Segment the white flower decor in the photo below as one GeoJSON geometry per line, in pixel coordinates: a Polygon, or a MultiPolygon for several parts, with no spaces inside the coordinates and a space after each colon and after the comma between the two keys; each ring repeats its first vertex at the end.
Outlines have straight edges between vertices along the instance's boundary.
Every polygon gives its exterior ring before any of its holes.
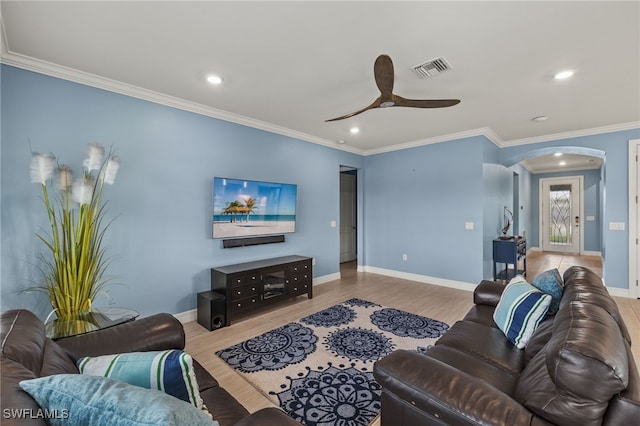
{"type": "Polygon", "coordinates": [[[84,160],[81,175],[74,181],[71,168],[66,165],[61,165],[56,168],[56,157],[52,154],[33,153],[30,166],[31,182],[40,184],[43,192],[43,198],[51,229],[50,235],[36,234],[50,252],[51,256],[42,256],[44,266],[41,270],[44,284],[36,288],[45,291],[58,318],[69,318],[82,312],[89,312],[93,301],[107,281],[104,275],[107,263],[102,242],[106,230],[111,222],[104,224],[105,204],[101,203],[104,184],[113,185],[120,163],[119,158],[111,153],[105,158],[105,150],[100,144],[90,144],[84,160]],[[51,200],[47,186],[51,181],[60,194],[51,200]]]}
{"type": "Polygon", "coordinates": [[[53,176],[56,158],[52,153],[46,154],[33,153],[30,168],[31,182],[46,185],[46,182],[53,176]]]}

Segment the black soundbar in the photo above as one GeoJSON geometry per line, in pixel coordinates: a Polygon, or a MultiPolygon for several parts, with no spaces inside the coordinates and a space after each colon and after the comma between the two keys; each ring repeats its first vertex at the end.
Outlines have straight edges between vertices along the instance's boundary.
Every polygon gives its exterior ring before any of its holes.
{"type": "Polygon", "coordinates": [[[270,235],[272,236],[251,237],[247,238],[243,238],[227,239],[223,240],[223,248],[231,248],[265,244],[276,243],[280,243],[285,242],[285,235],[270,235]]]}

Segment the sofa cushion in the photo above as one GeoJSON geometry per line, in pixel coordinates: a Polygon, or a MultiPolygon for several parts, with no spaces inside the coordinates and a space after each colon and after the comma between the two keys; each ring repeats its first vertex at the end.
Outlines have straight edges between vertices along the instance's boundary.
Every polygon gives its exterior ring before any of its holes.
{"type": "Polygon", "coordinates": [[[623,336],[631,346],[632,339],[629,332],[620,313],[619,308],[602,283],[601,279],[585,279],[593,275],[585,273],[577,273],[573,275],[574,279],[569,282],[565,289],[561,304],[577,301],[598,305],[609,313],[618,325],[623,336]]]}
{"type": "Polygon", "coordinates": [[[467,352],[458,350],[444,345],[436,345],[428,350],[424,355],[437,359],[448,365],[484,381],[508,395],[512,395],[515,390],[517,375],[473,355],[467,352]]]}
{"type": "Polygon", "coordinates": [[[538,325],[541,320],[545,317],[551,301],[551,296],[541,292],[524,280],[521,276],[517,276],[507,285],[494,312],[493,318],[499,328],[505,335],[517,348],[522,349],[526,346],[538,325]]]}
{"type": "Polygon", "coordinates": [[[553,329],[554,317],[548,317],[540,323],[525,349],[524,364],[528,364],[539,351],[546,345],[553,333],[553,329]]]}
{"type": "Polygon", "coordinates": [[[3,312],[1,316],[1,327],[0,327],[2,347],[2,357],[8,359],[18,362],[31,371],[38,375],[42,369],[44,348],[47,340],[45,336],[44,325],[32,312],[25,310],[14,310],[3,312]]]}
{"type": "Polygon", "coordinates": [[[605,415],[605,420],[604,424],[611,425],[627,425],[636,424],[640,418],[640,376],[629,345],[627,343],[626,348],[629,361],[629,383],[626,389],[614,396],[610,402],[605,415]]]}
{"type": "Polygon", "coordinates": [[[597,306],[578,302],[562,305],[554,321],[552,336],[545,346],[531,361],[525,368],[519,380],[514,397],[533,412],[551,422],[561,424],[600,425],[610,400],[616,394],[626,388],[629,381],[629,362],[624,340],[613,318],[604,310],[597,306]]]}
{"type": "Polygon", "coordinates": [[[39,376],[46,376],[54,374],[78,374],[79,371],[75,363],[57,343],[51,340],[47,340],[45,343],[43,358],[43,364],[39,376]]]}
{"type": "Polygon", "coordinates": [[[502,369],[511,374],[519,375],[523,368],[523,358],[524,352],[516,348],[504,335],[497,327],[491,326],[469,321],[458,321],[436,342],[436,346],[443,345],[463,351],[492,364],[502,369]]]}
{"type": "Polygon", "coordinates": [[[493,313],[495,309],[495,306],[483,305],[473,305],[462,320],[474,322],[488,326],[492,327],[497,328],[497,327],[493,319],[493,313]]]}
{"type": "Polygon", "coordinates": [[[249,413],[242,405],[238,404],[234,397],[226,391],[223,387],[218,386],[209,388],[201,392],[202,397],[204,402],[212,416],[222,425],[234,425],[241,419],[249,416],[249,413]]]}
{"type": "Polygon", "coordinates": [[[546,315],[555,315],[558,310],[561,299],[563,294],[564,284],[559,272],[558,269],[555,268],[544,272],[536,276],[531,283],[535,287],[539,290],[551,296],[551,302],[546,315]]]}
{"type": "Polygon", "coordinates": [[[218,424],[209,417],[192,405],[159,391],[137,387],[120,381],[102,377],[77,374],[60,374],[20,382],[20,386],[36,400],[40,406],[50,416],[48,424],[71,426],[77,425],[108,426],[113,425],[128,426],[147,425],[151,424],[209,426],[218,424]]]}
{"type": "Polygon", "coordinates": [[[179,350],[167,350],[162,351],[136,352],[81,358],[76,362],[81,373],[90,375],[107,377],[145,388],[159,390],[189,403],[206,412],[206,408],[200,395],[191,356],[179,350]]]}

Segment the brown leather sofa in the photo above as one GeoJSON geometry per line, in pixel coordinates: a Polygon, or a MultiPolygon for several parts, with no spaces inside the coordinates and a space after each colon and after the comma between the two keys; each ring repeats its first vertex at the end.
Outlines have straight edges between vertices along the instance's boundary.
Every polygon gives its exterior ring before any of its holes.
{"type": "Polygon", "coordinates": [[[422,425],[616,425],[637,425],[640,421],[640,377],[630,350],[631,339],[614,300],[610,297],[600,278],[587,268],[571,267],[564,275],[564,291],[557,314],[541,323],[526,348],[521,350],[512,345],[494,323],[492,315],[505,286],[491,281],[483,281],[474,292],[475,306],[425,353],[397,351],[374,364],[374,376],[383,388],[381,416],[381,426],[422,425]]]}
{"type": "MultiPolygon", "coordinates": [[[[87,334],[53,341],[45,337],[44,324],[32,313],[26,310],[12,310],[1,314],[1,335],[2,343],[1,366],[1,391],[2,425],[46,425],[44,418],[33,418],[39,407],[35,401],[19,387],[18,383],[23,380],[63,373],[79,373],[74,361],[83,356],[94,356],[117,353],[174,349],[184,349],[185,336],[182,324],[169,314],[159,314],[87,334]],[[11,415],[23,409],[23,417],[11,415]]],[[[276,408],[266,408],[251,414],[232,396],[194,359],[194,367],[201,395],[208,409],[221,426],[242,426],[257,425],[292,426],[300,424],[276,408]]]]}

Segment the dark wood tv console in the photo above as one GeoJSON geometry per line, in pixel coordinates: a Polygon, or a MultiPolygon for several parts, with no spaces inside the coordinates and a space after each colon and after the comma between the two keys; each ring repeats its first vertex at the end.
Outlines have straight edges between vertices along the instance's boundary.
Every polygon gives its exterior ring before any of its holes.
{"type": "Polygon", "coordinates": [[[275,302],[305,294],[312,299],[312,259],[304,256],[286,256],[281,257],[219,267],[211,269],[211,289],[216,292],[225,296],[226,304],[225,326],[230,325],[233,318],[240,314],[244,314],[275,302]]]}

